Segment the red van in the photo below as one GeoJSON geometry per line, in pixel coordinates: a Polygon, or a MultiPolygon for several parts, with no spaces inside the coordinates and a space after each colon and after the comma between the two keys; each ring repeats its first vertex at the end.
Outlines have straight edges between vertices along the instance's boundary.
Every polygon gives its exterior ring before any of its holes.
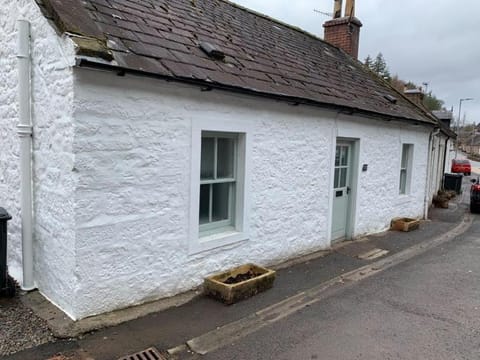
{"type": "Polygon", "coordinates": [[[467,176],[472,174],[471,173],[471,165],[469,161],[470,160],[460,159],[453,159],[452,162],[451,172],[454,173],[462,173],[467,176]]]}

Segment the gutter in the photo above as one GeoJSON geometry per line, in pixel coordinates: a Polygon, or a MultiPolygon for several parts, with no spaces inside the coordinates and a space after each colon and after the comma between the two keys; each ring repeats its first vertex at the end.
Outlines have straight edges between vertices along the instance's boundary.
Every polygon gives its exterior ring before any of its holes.
{"type": "MultiPolygon", "coordinates": [[[[448,143],[451,138],[448,135],[445,141],[445,146],[443,158],[443,163],[442,174],[445,174],[446,172],[447,164],[446,159],[447,161],[447,155],[449,150],[448,149],[448,143]]],[[[442,190],[444,187],[444,178],[443,176],[442,183],[442,190]]]]}
{"type": "Polygon", "coordinates": [[[288,95],[274,94],[266,92],[262,92],[254,89],[232,86],[190,78],[183,78],[157,74],[139,70],[134,70],[117,65],[115,65],[110,62],[90,57],[79,56],[77,57],[75,66],[80,67],[113,72],[120,76],[124,76],[128,73],[133,75],[165,80],[165,81],[183,83],[201,87],[203,91],[210,91],[214,89],[272,99],[285,102],[295,106],[304,105],[319,107],[326,109],[339,110],[344,114],[351,115],[355,114],[370,118],[389,122],[392,121],[399,121],[403,123],[409,123],[413,125],[421,125],[431,127],[437,127],[438,125],[436,121],[429,122],[422,120],[384,114],[378,113],[338,104],[324,103],[317,101],[288,95]]]}
{"type": "Polygon", "coordinates": [[[19,100],[19,122],[17,126],[17,131],[20,141],[20,166],[21,188],[21,220],[22,242],[22,253],[23,275],[22,290],[30,291],[36,288],[33,278],[33,199],[32,195],[33,191],[32,178],[32,135],[31,112],[31,70],[30,47],[30,23],[25,20],[18,20],[18,51],[17,55],[19,74],[18,92],[19,100]]]}

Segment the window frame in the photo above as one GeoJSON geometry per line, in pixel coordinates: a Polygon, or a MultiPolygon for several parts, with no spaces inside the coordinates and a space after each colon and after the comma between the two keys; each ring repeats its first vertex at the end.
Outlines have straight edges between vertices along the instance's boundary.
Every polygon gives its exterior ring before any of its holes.
{"type": "Polygon", "coordinates": [[[222,121],[206,119],[197,119],[192,122],[191,171],[190,180],[191,184],[190,193],[189,241],[188,246],[189,254],[194,254],[220,247],[234,244],[248,239],[248,217],[249,201],[248,190],[250,181],[249,172],[251,146],[250,141],[250,124],[246,121],[222,121]],[[230,226],[214,227],[210,229],[200,229],[199,217],[200,195],[201,152],[202,134],[228,135],[236,138],[236,148],[234,160],[234,168],[236,180],[235,186],[235,202],[232,212],[233,222],[230,226]]]}
{"type": "MultiPolygon", "coordinates": [[[[238,169],[238,141],[239,137],[238,133],[224,132],[201,131],[201,142],[205,138],[211,138],[215,139],[214,143],[213,174],[213,179],[200,179],[200,186],[205,185],[211,185],[223,183],[232,184],[229,188],[229,198],[228,211],[229,215],[226,220],[212,221],[205,224],[199,224],[199,232],[200,236],[205,236],[214,234],[223,230],[233,230],[235,227],[235,211],[237,179],[238,169]],[[233,151],[232,177],[217,178],[218,142],[218,138],[228,138],[234,140],[233,151]]],[[[212,190],[209,191],[210,197],[209,211],[212,212],[211,206],[213,208],[212,190]]]]}
{"type": "Polygon", "coordinates": [[[399,178],[399,185],[398,187],[399,191],[399,195],[410,195],[410,188],[412,172],[413,157],[413,153],[414,145],[410,143],[401,143],[401,150],[399,178]],[[401,175],[405,172],[405,176],[401,175]],[[403,163],[405,158],[405,164],[403,163]],[[404,184],[402,181],[403,178],[404,184]]]}
{"type": "Polygon", "coordinates": [[[349,162],[351,154],[351,146],[344,143],[337,143],[335,149],[334,172],[334,189],[346,189],[349,182],[350,172],[350,167],[349,162]],[[340,152],[338,160],[338,166],[337,163],[337,156],[336,151],[337,147],[340,147],[340,152]],[[342,163],[345,158],[346,164],[342,163]],[[341,174],[345,174],[344,178],[341,174]],[[338,171],[338,177],[337,174],[337,169],[338,171]],[[347,151],[344,150],[347,149],[347,151]]]}

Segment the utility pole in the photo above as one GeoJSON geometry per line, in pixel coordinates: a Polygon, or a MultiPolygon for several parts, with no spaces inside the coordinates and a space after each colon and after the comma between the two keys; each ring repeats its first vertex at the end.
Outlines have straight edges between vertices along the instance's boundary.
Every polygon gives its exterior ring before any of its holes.
{"type": "Polygon", "coordinates": [[[471,145],[470,153],[471,152],[473,152],[474,140],[475,136],[475,132],[476,126],[474,122],[472,129],[471,145]]]}
{"type": "Polygon", "coordinates": [[[424,85],[425,89],[424,93],[426,94],[428,93],[428,89],[429,83],[427,82],[423,82],[422,85],[424,85]]]}
{"type": "Polygon", "coordinates": [[[474,99],[472,98],[461,98],[459,102],[459,112],[457,120],[457,137],[455,149],[455,159],[457,158],[458,152],[459,134],[460,124],[461,110],[462,102],[465,101],[470,101],[474,99]]]}

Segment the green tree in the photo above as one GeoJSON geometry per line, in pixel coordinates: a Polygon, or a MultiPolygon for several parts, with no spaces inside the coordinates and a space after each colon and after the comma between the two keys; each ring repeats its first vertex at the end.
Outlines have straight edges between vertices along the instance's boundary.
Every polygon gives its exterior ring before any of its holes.
{"type": "Polygon", "coordinates": [[[406,85],[404,81],[399,78],[397,74],[396,74],[391,78],[390,83],[396,90],[402,93],[403,93],[404,90],[406,85]]]}
{"type": "Polygon", "coordinates": [[[385,60],[382,53],[380,51],[380,54],[379,52],[373,61],[369,54],[365,60],[365,66],[367,66],[370,70],[374,72],[378,75],[383,79],[390,81],[391,79],[391,75],[385,60]]]}
{"type": "MultiPolygon", "coordinates": [[[[367,57],[364,61],[365,66],[372,71],[382,78],[390,82],[391,86],[395,88],[397,91],[402,92],[406,89],[412,90],[413,89],[421,89],[418,85],[411,81],[405,81],[399,78],[398,75],[391,76],[389,69],[385,60],[382,53],[380,51],[374,59],[369,55],[367,57]]],[[[442,110],[445,101],[438,99],[431,91],[425,94],[423,104],[425,108],[431,111],[438,110],[442,110]]]]}
{"type": "Polygon", "coordinates": [[[424,100],[423,103],[426,108],[431,111],[437,110],[441,110],[444,104],[444,101],[439,99],[430,91],[429,93],[425,94],[424,100]]]}
{"type": "Polygon", "coordinates": [[[410,81],[409,81],[405,83],[405,88],[410,90],[417,89],[418,89],[418,86],[414,83],[410,81]]]}
{"type": "Polygon", "coordinates": [[[388,67],[382,53],[378,53],[373,64],[373,70],[380,76],[384,79],[390,81],[391,77],[388,67]]]}
{"type": "Polygon", "coordinates": [[[367,68],[371,69],[372,65],[372,59],[369,54],[366,59],[365,58],[364,63],[367,67],[367,68]]]}

